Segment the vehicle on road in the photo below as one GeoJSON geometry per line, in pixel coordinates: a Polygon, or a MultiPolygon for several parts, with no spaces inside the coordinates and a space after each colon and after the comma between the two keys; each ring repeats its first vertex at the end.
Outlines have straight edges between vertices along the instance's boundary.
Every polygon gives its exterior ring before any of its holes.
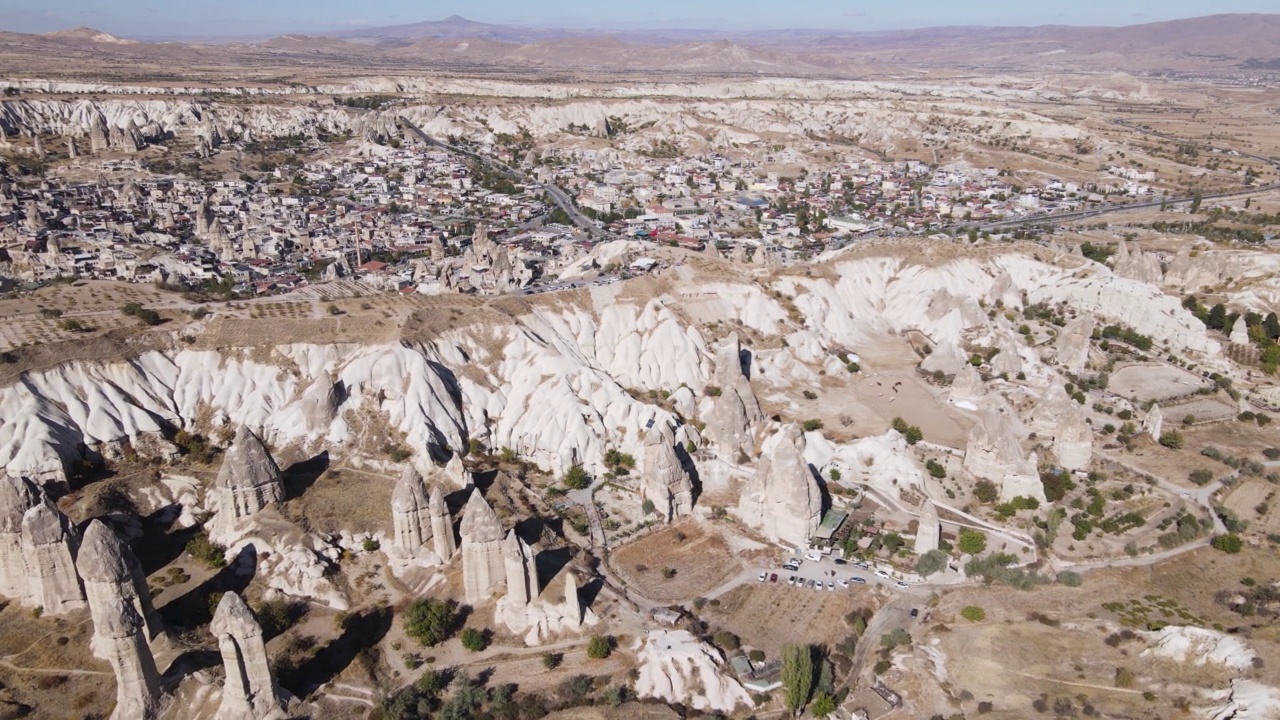
{"type": "Polygon", "coordinates": [[[859,576],[852,576],[849,581],[856,584],[866,584],[866,579],[859,576]]]}
{"type": "Polygon", "coordinates": [[[863,561],[858,561],[860,562],[855,563],[856,567],[863,569],[870,569],[869,564],[863,561]]]}
{"type": "Polygon", "coordinates": [[[808,580],[805,587],[808,589],[813,589],[814,586],[816,581],[812,579],[808,580]]]}
{"type": "Polygon", "coordinates": [[[876,570],[874,574],[877,577],[884,579],[890,578],[889,572],[882,570],[876,570]]]}
{"type": "Polygon", "coordinates": [[[900,581],[894,584],[897,589],[906,589],[909,587],[907,583],[900,581]]]}
{"type": "Polygon", "coordinates": [[[758,580],[761,582],[767,581],[768,573],[764,571],[761,571],[758,576],[758,580]]]}
{"type": "Polygon", "coordinates": [[[850,584],[848,580],[842,578],[838,580],[839,584],[842,588],[848,588],[850,584]]]}
{"type": "Polygon", "coordinates": [[[822,555],[817,551],[809,551],[806,555],[806,559],[816,562],[821,561],[822,555]]]}
{"type": "Polygon", "coordinates": [[[848,562],[842,558],[833,558],[832,562],[836,565],[844,565],[848,562]]]}

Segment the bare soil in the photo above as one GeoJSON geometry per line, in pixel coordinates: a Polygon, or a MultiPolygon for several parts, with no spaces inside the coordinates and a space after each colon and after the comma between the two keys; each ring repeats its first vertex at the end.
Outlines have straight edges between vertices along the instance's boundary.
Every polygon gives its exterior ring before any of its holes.
{"type": "Polygon", "coordinates": [[[742,565],[731,551],[727,542],[716,526],[692,522],[681,522],[663,530],[643,537],[614,551],[610,564],[624,582],[645,597],[658,602],[685,601],[699,596],[721,584],[741,571],[742,565]],[[663,576],[664,567],[674,569],[676,573],[668,579],[663,576]]]}

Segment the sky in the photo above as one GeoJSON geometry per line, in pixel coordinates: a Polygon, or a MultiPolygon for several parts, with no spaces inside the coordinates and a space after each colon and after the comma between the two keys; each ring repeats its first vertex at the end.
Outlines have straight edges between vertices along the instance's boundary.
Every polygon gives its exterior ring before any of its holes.
{"type": "Polygon", "coordinates": [[[792,28],[824,28],[848,30],[879,30],[952,25],[1125,25],[1221,13],[1272,13],[1280,11],[1278,0],[966,0],[650,0],[622,3],[597,0],[214,0],[198,3],[187,0],[0,0],[0,30],[35,33],[83,25],[129,37],[201,37],[313,33],[442,19],[455,14],[481,22],[549,27],[637,29],[650,28],[682,28],[740,30],[792,28]]]}

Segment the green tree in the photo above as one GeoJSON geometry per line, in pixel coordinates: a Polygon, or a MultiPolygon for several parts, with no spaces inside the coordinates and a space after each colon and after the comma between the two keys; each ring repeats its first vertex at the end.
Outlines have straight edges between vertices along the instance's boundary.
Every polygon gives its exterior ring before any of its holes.
{"type": "Polygon", "coordinates": [[[993,482],[984,479],[978,481],[974,487],[974,496],[979,502],[986,503],[994,502],[999,497],[999,490],[993,482]]]}
{"type": "Polygon", "coordinates": [[[1241,552],[1243,545],[1241,537],[1237,534],[1233,533],[1219,535],[1213,538],[1211,542],[1212,547],[1228,554],[1235,554],[1241,552]]]}
{"type": "Polygon", "coordinates": [[[930,458],[926,463],[926,468],[930,475],[935,478],[941,479],[946,477],[946,471],[943,465],[935,459],[930,458]]]}
{"type": "Polygon", "coordinates": [[[986,538],[985,534],[979,531],[970,529],[961,530],[958,541],[958,546],[961,552],[965,554],[974,555],[983,552],[986,547],[986,538]]]}
{"type": "Polygon", "coordinates": [[[815,671],[812,648],[808,645],[791,645],[783,648],[782,659],[781,680],[785,695],[784,702],[789,711],[796,713],[807,705],[813,687],[815,671]]]}
{"type": "Polygon", "coordinates": [[[488,645],[488,641],[484,632],[475,628],[464,628],[459,637],[463,647],[473,652],[478,652],[484,650],[488,645]]]}
{"type": "Polygon", "coordinates": [[[457,619],[457,603],[451,599],[441,600],[424,598],[414,601],[405,612],[405,632],[425,646],[430,647],[440,643],[452,636],[457,619]]]}
{"type": "Polygon", "coordinates": [[[1181,449],[1184,444],[1184,440],[1183,435],[1178,431],[1174,430],[1170,430],[1162,433],[1159,438],[1159,442],[1161,445],[1171,449],[1181,449]]]}
{"type": "Polygon", "coordinates": [[[940,571],[946,567],[948,555],[940,550],[932,550],[925,553],[918,558],[916,566],[917,571],[922,577],[927,577],[940,571]]]}
{"type": "Polygon", "coordinates": [[[597,636],[592,637],[589,641],[587,647],[587,656],[592,659],[603,659],[609,657],[612,651],[613,642],[611,636],[597,636]]]}
{"type": "Polygon", "coordinates": [[[544,667],[548,670],[553,670],[559,667],[563,660],[563,655],[559,653],[548,653],[543,656],[542,662],[544,667]]]}
{"type": "Polygon", "coordinates": [[[1227,312],[1224,304],[1218,303],[1211,308],[1205,320],[1206,326],[1211,329],[1222,330],[1226,328],[1226,320],[1227,312]]]}
{"type": "Polygon", "coordinates": [[[563,484],[567,487],[574,490],[581,490],[587,488],[590,483],[589,477],[584,469],[581,465],[573,465],[565,474],[563,478],[563,484]]]}
{"type": "Polygon", "coordinates": [[[816,718],[822,718],[833,713],[836,708],[835,700],[830,694],[824,693],[820,693],[815,696],[810,708],[811,714],[816,718]]]}

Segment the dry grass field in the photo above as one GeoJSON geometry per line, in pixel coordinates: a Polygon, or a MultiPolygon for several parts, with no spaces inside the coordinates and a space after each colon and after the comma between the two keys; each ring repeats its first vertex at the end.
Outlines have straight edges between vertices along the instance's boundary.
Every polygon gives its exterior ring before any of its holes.
{"type": "Polygon", "coordinates": [[[797,643],[832,644],[844,638],[850,631],[844,619],[851,611],[879,607],[883,601],[878,591],[858,585],[850,589],[838,588],[834,592],[790,586],[783,583],[752,583],[734,589],[719,598],[718,603],[707,603],[700,612],[711,626],[725,629],[739,636],[744,644],[764,651],[767,657],[777,657],[783,646],[797,643]]]}
{"type": "Polygon", "coordinates": [[[663,603],[683,601],[698,597],[721,584],[742,570],[741,564],[716,526],[683,521],[614,550],[610,563],[615,572],[630,586],[649,599],[663,603]],[[663,572],[668,567],[676,572],[668,579],[663,572]]]}

